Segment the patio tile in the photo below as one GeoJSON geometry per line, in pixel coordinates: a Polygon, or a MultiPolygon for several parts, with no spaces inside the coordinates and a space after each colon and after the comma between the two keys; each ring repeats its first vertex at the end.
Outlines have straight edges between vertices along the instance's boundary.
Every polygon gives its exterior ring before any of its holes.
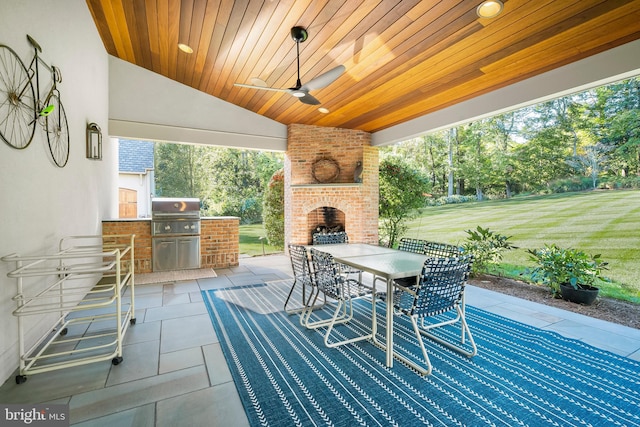
{"type": "Polygon", "coordinates": [[[566,337],[583,340],[585,338],[590,336],[593,332],[593,328],[583,323],[576,322],[572,320],[563,320],[543,329],[551,330],[557,332],[566,337]]]}
{"type": "Polygon", "coordinates": [[[155,423],[155,404],[152,403],[124,411],[118,412],[113,414],[79,423],[74,423],[73,427],[102,427],[125,426],[148,427],[154,427],[155,423]]]}
{"type": "Polygon", "coordinates": [[[203,351],[208,374],[209,374],[209,380],[212,385],[220,384],[232,381],[232,377],[225,358],[219,343],[215,343],[207,346],[203,346],[203,351]]]}
{"type": "Polygon", "coordinates": [[[226,427],[242,427],[249,426],[242,404],[233,383],[233,382],[197,391],[157,402],[157,427],[195,426],[226,427]]]}
{"type": "Polygon", "coordinates": [[[31,403],[46,402],[66,397],[91,390],[102,389],[105,385],[109,371],[112,365],[110,361],[103,361],[90,364],[33,375],[29,375],[26,382],[19,385],[15,383],[16,372],[7,380],[0,390],[0,403],[31,403]]]}
{"type": "Polygon", "coordinates": [[[252,285],[255,284],[263,283],[263,281],[260,277],[253,274],[243,274],[241,275],[236,275],[230,278],[231,282],[236,286],[252,285]]]}
{"type": "MultiPolygon", "coordinates": [[[[146,284],[140,285],[136,284],[134,289],[136,297],[136,303],[138,297],[142,295],[150,294],[161,293],[163,289],[164,284],[146,284]]],[[[129,292],[129,288],[125,294],[126,296],[129,292]]]]}
{"type": "Polygon", "coordinates": [[[123,346],[123,362],[111,368],[107,381],[107,387],[125,382],[133,381],[153,376],[158,374],[159,346],[161,341],[149,341],[123,346]]]}
{"type": "Polygon", "coordinates": [[[203,303],[188,303],[184,304],[179,304],[162,307],[148,309],[145,318],[145,322],[178,318],[206,313],[206,308],[203,303]]]}
{"type": "Polygon", "coordinates": [[[136,313],[140,309],[144,309],[162,307],[162,302],[163,300],[161,291],[153,293],[140,295],[136,294],[135,297],[135,307],[136,313]]]}
{"type": "Polygon", "coordinates": [[[226,276],[219,276],[214,278],[210,278],[198,279],[197,281],[201,290],[206,290],[222,288],[228,287],[233,285],[230,279],[226,276]]]}
{"type": "Polygon", "coordinates": [[[200,346],[167,353],[160,354],[159,372],[160,374],[196,366],[203,365],[204,363],[203,349],[200,346]]]}
{"type": "Polygon", "coordinates": [[[165,353],[210,344],[218,341],[214,331],[208,314],[197,315],[167,320],[162,321],[161,343],[160,352],[165,353]]]}
{"type": "Polygon", "coordinates": [[[204,365],[179,371],[172,372],[143,379],[124,383],[84,393],[77,393],[70,399],[70,415],[73,423],[79,422],[134,408],[193,391],[209,387],[204,365]]]}
{"type": "Polygon", "coordinates": [[[153,322],[148,322],[144,323],[138,322],[135,325],[129,326],[123,342],[126,345],[134,344],[149,341],[160,340],[160,332],[161,322],[157,321],[153,322]]]}
{"type": "Polygon", "coordinates": [[[512,304],[501,303],[503,304],[497,304],[491,307],[490,312],[504,317],[509,319],[523,323],[540,328],[544,328],[550,325],[550,322],[542,316],[543,318],[538,317],[539,313],[534,311],[528,310],[522,307],[518,307],[512,304]]]}
{"type": "Polygon", "coordinates": [[[170,284],[164,285],[163,291],[166,295],[168,293],[177,294],[182,294],[191,292],[199,290],[198,284],[197,280],[190,280],[188,281],[178,282],[170,284]]]}
{"type": "Polygon", "coordinates": [[[190,302],[202,302],[203,300],[203,299],[201,291],[196,291],[198,292],[190,292],[189,294],[190,302]]]}
{"type": "Polygon", "coordinates": [[[177,294],[164,292],[163,297],[163,306],[166,306],[178,304],[187,304],[191,302],[191,300],[188,293],[181,293],[177,294]]]}

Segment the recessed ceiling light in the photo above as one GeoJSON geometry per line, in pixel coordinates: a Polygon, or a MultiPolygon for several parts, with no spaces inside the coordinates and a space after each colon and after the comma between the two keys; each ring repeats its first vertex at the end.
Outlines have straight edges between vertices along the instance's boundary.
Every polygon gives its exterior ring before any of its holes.
{"type": "Polygon", "coordinates": [[[324,114],[330,113],[328,109],[324,107],[320,107],[319,109],[318,107],[318,111],[324,114]]]}
{"type": "Polygon", "coordinates": [[[488,0],[483,2],[477,7],[476,11],[478,16],[482,18],[492,18],[496,17],[501,13],[503,9],[503,5],[502,1],[498,0],[488,0]]]}
{"type": "Polygon", "coordinates": [[[179,43],[178,46],[180,50],[184,52],[189,54],[193,53],[193,49],[189,46],[187,44],[179,43]]]}

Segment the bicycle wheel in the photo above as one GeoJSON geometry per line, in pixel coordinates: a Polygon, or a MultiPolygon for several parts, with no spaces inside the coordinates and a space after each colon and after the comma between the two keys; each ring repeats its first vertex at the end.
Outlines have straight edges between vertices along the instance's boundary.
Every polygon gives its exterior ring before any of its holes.
{"type": "Polygon", "coordinates": [[[67,163],[69,155],[69,132],[66,114],[58,94],[53,94],[49,101],[54,107],[52,113],[46,116],[46,126],[48,143],[51,155],[55,163],[58,167],[64,167],[67,163]]]}
{"type": "Polygon", "coordinates": [[[36,104],[35,91],[27,70],[24,64],[15,52],[8,46],[0,45],[0,135],[7,144],[16,149],[25,149],[31,142],[35,133],[36,123],[36,104]]]}

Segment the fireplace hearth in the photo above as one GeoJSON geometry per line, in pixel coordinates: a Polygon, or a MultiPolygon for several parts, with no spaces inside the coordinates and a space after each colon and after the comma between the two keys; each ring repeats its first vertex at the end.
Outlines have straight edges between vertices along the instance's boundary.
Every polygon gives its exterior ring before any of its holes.
{"type": "Polygon", "coordinates": [[[331,206],[323,206],[315,209],[308,213],[307,224],[311,225],[310,231],[309,240],[313,242],[313,234],[322,234],[345,231],[345,215],[343,211],[331,206]]]}

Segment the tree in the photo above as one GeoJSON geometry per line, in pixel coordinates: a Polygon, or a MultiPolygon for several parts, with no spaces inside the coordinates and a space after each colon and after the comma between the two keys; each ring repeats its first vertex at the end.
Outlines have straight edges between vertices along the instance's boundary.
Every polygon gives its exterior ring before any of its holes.
{"type": "Polygon", "coordinates": [[[491,162],[482,139],[483,123],[475,122],[470,124],[458,127],[456,132],[457,140],[463,154],[459,161],[460,177],[469,181],[475,190],[476,196],[479,201],[483,200],[485,188],[489,185],[490,181],[491,167],[491,162]]]}
{"type": "Polygon", "coordinates": [[[155,154],[156,184],[157,194],[168,197],[196,197],[202,200],[204,215],[224,215],[240,217],[242,223],[258,223],[262,217],[262,197],[271,175],[283,165],[282,155],[277,153],[231,149],[219,147],[203,146],[169,143],[157,143],[155,154]]]}
{"type": "Polygon", "coordinates": [[[263,223],[268,241],[271,246],[282,248],[284,247],[284,180],[284,169],[280,169],[273,174],[265,191],[263,203],[263,223]]]}
{"type": "Polygon", "coordinates": [[[635,78],[597,88],[592,91],[593,101],[589,104],[586,114],[589,120],[589,130],[595,134],[595,140],[614,148],[610,153],[610,167],[618,176],[640,175],[640,79],[635,78]]]}
{"type": "Polygon", "coordinates": [[[256,223],[262,220],[262,197],[272,174],[282,166],[281,156],[271,153],[223,148],[211,148],[209,167],[210,191],[208,195],[212,202],[212,210],[219,215],[228,215],[241,217],[242,223],[256,223]]]}
{"type": "Polygon", "coordinates": [[[568,160],[568,164],[580,172],[590,177],[592,181],[592,188],[596,190],[598,178],[608,158],[607,154],[613,147],[600,143],[599,143],[585,147],[584,154],[579,154],[568,160]]]}
{"type": "Polygon", "coordinates": [[[205,191],[204,184],[205,180],[203,162],[204,147],[184,144],[164,143],[156,143],[154,155],[155,167],[156,193],[161,196],[168,197],[193,197],[202,198],[205,191]]]}
{"type": "Polygon", "coordinates": [[[424,206],[425,195],[429,190],[428,178],[424,175],[394,158],[388,158],[381,161],[379,167],[379,203],[380,233],[383,239],[386,238],[388,247],[394,246],[397,240],[407,229],[406,222],[415,215],[417,209],[424,206]]]}

